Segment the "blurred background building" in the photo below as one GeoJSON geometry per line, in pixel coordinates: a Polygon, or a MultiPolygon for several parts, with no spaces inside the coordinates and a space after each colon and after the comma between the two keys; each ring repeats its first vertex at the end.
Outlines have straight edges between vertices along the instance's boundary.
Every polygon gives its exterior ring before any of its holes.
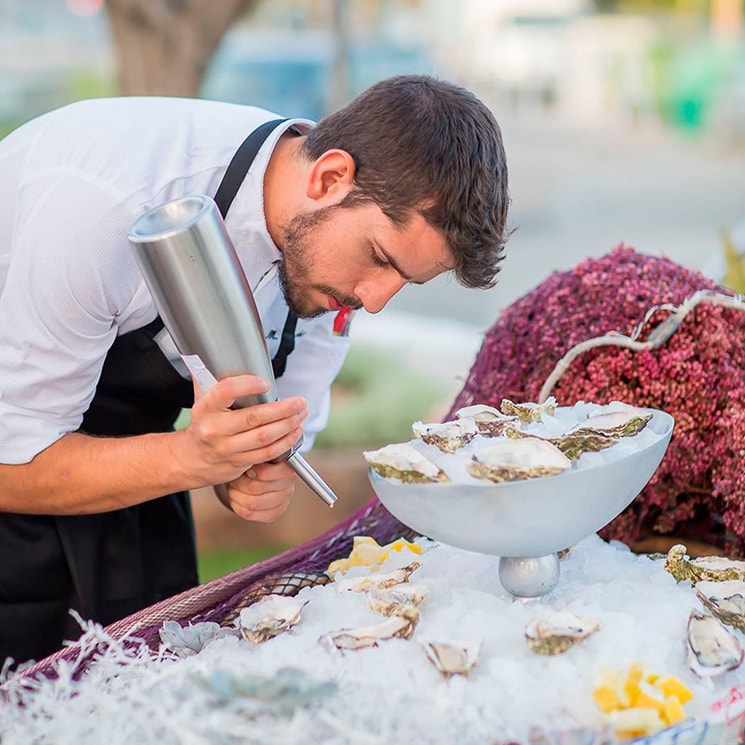
{"type": "MultiPolygon", "coordinates": [[[[483,331],[503,308],[555,270],[569,268],[587,256],[604,254],[622,241],[716,276],[722,275],[723,243],[728,236],[745,252],[745,0],[449,0],[192,0],[178,4],[155,0],[0,0],[0,134],[37,114],[76,99],[120,93],[185,93],[264,106],[283,114],[320,118],[378,79],[401,72],[429,72],[470,86],[492,107],[502,127],[509,158],[514,234],[510,239],[499,286],[488,292],[464,291],[448,278],[404,291],[392,301],[384,317],[399,313],[439,320],[440,331],[455,322],[457,335],[483,331]],[[225,9],[224,26],[196,61],[175,59],[175,76],[157,78],[158,69],[200,41],[200,12],[216,16],[225,9]],[[170,49],[171,57],[147,57],[146,42],[170,49]],[[178,70],[193,74],[189,85],[179,86],[178,70]]],[[[376,320],[378,332],[391,344],[393,332],[376,320]]]]}

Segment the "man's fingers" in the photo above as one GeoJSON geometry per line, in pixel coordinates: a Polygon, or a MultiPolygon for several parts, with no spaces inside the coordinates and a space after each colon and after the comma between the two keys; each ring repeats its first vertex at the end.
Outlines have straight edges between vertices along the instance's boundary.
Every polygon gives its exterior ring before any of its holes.
{"type": "Polygon", "coordinates": [[[199,399],[212,408],[219,408],[228,409],[241,397],[267,393],[271,387],[268,381],[264,378],[251,375],[243,375],[224,378],[216,384],[199,399]]]}

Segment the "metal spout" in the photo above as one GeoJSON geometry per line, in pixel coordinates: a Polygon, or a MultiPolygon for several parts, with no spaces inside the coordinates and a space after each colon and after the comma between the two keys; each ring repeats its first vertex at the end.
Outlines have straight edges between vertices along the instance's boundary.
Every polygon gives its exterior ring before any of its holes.
{"type": "MultiPolygon", "coordinates": [[[[235,408],[241,408],[277,400],[276,384],[256,304],[221,215],[213,199],[203,194],[172,200],[149,211],[133,222],[128,235],[136,260],[164,324],[182,355],[196,355],[216,379],[243,374],[259,375],[270,382],[270,391],[260,395],[243,397],[235,402],[235,408]]],[[[331,507],[338,498],[302,456],[291,450],[282,457],[309,488],[331,507]]]]}

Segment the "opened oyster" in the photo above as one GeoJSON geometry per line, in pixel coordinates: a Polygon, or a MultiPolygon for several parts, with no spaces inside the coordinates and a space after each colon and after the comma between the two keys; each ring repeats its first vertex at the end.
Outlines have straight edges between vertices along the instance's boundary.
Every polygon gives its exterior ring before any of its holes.
{"type": "Polygon", "coordinates": [[[487,437],[497,437],[505,433],[505,427],[519,425],[519,420],[517,416],[509,416],[504,414],[494,407],[479,404],[461,408],[454,415],[461,420],[469,420],[474,422],[480,434],[487,437]]]}
{"type": "Polygon", "coordinates": [[[415,571],[422,566],[419,562],[413,561],[407,566],[398,568],[386,573],[369,575],[353,578],[341,580],[336,583],[338,592],[352,591],[350,592],[367,592],[386,589],[408,582],[411,575],[415,571]]]}
{"type": "Polygon", "coordinates": [[[687,555],[686,545],[676,544],[669,549],[665,560],[664,569],[674,577],[677,582],[688,580],[694,585],[701,581],[713,581],[740,580],[745,581],[745,562],[718,556],[701,557],[690,559],[687,555]]]}
{"type": "Polygon", "coordinates": [[[467,466],[468,472],[476,478],[486,479],[495,482],[514,481],[557,474],[571,467],[571,461],[557,448],[547,441],[534,437],[527,437],[522,439],[506,439],[492,444],[473,455],[467,466]]]}
{"type": "Polygon", "coordinates": [[[321,640],[339,649],[359,649],[377,645],[381,641],[393,638],[409,639],[413,633],[419,618],[419,614],[416,608],[412,608],[409,613],[391,616],[381,623],[376,625],[354,629],[345,629],[329,634],[321,640]]]}
{"type": "Polygon", "coordinates": [[[548,655],[555,655],[563,653],[579,642],[596,632],[600,627],[599,623],[593,619],[580,617],[572,613],[566,612],[559,612],[535,619],[527,625],[524,633],[529,648],[537,654],[548,655]]]}
{"type": "Polygon", "coordinates": [[[375,612],[387,616],[404,615],[413,607],[415,608],[421,604],[428,595],[428,587],[423,584],[405,583],[382,589],[375,589],[368,592],[368,606],[375,612]]]}
{"type": "Polygon", "coordinates": [[[386,478],[394,478],[406,483],[435,482],[447,482],[451,480],[444,471],[425,457],[409,444],[402,443],[387,445],[375,451],[364,451],[363,455],[372,470],[386,478]]]}
{"type": "Polygon", "coordinates": [[[705,607],[717,618],[723,623],[745,633],[745,582],[741,580],[728,580],[719,582],[707,581],[700,581],[696,586],[696,594],[705,607]]]}
{"type": "Polygon", "coordinates": [[[687,629],[688,663],[691,670],[698,676],[703,678],[716,676],[739,667],[743,659],[744,651],[737,637],[731,632],[714,616],[693,610],[690,615],[687,629]]]}
{"type": "Polygon", "coordinates": [[[282,633],[296,624],[300,619],[301,611],[308,601],[293,596],[279,595],[267,595],[252,605],[242,609],[237,620],[237,625],[244,638],[253,643],[261,643],[282,633]]]}
{"type": "Polygon", "coordinates": [[[416,421],[412,426],[413,433],[425,443],[437,447],[441,452],[454,453],[472,440],[480,433],[475,421],[468,419],[463,420],[425,424],[416,421]]]}
{"type": "Polygon", "coordinates": [[[516,417],[521,421],[527,423],[536,422],[540,422],[543,414],[552,415],[556,412],[557,403],[554,397],[550,396],[544,403],[516,403],[508,399],[503,399],[500,405],[500,409],[503,414],[516,417]]]}
{"type": "MultiPolygon", "coordinates": [[[[540,438],[555,446],[571,460],[577,460],[584,452],[597,452],[612,446],[618,442],[616,438],[595,433],[585,430],[554,438],[540,438]]],[[[517,439],[535,436],[507,426],[504,433],[508,438],[517,439]]]]}
{"type": "Polygon", "coordinates": [[[568,433],[568,435],[583,433],[605,436],[615,438],[632,436],[638,434],[652,418],[652,414],[633,407],[629,406],[620,410],[598,414],[589,417],[568,433]]]}
{"type": "Polygon", "coordinates": [[[449,678],[453,675],[468,675],[478,661],[482,643],[480,640],[458,642],[419,641],[423,648],[428,658],[445,678],[449,678]]]}

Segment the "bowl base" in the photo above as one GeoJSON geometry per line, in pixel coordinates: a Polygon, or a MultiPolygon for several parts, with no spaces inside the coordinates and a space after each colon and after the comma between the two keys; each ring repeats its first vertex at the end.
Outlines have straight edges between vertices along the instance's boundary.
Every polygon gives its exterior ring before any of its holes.
{"type": "Polygon", "coordinates": [[[498,570],[500,582],[506,591],[517,598],[533,598],[542,596],[552,591],[558,583],[560,572],[560,564],[558,554],[554,553],[539,557],[501,557],[498,570]]]}

